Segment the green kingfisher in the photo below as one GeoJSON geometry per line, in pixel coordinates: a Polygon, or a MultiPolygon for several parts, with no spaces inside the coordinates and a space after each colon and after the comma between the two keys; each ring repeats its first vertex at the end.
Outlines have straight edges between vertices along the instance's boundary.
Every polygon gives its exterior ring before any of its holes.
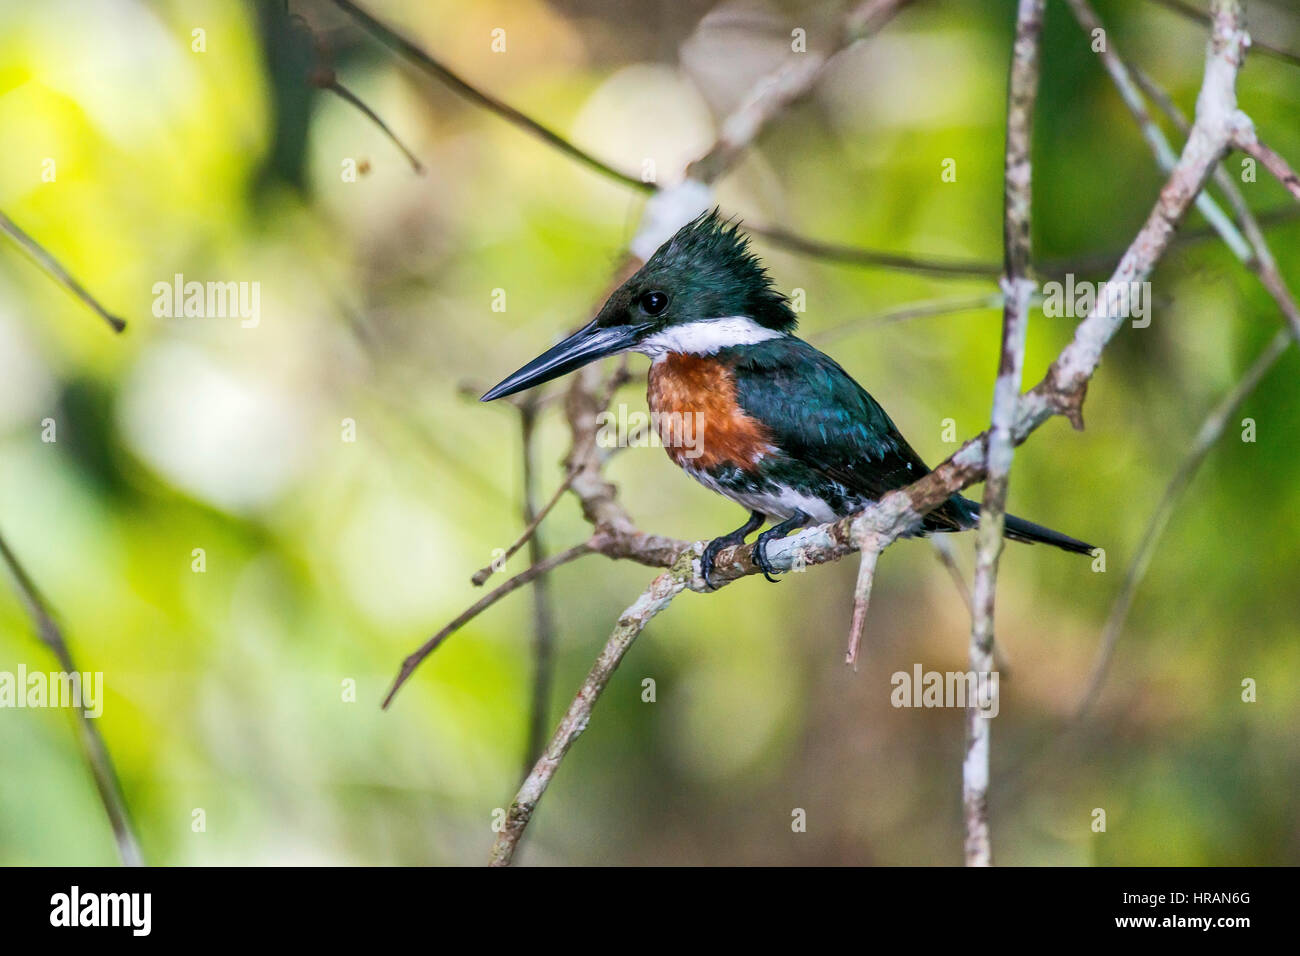
{"type": "MultiPolygon", "coordinates": [[[[923,477],[929,470],[878,403],[835,361],[793,334],[797,321],[786,296],[778,291],[737,224],[722,221],[715,208],[682,227],[610,296],[594,320],[490,389],[480,400],[489,401],[533,387],[607,356],[634,350],[651,358],[647,396],[652,420],[671,459],[696,480],[751,511],[744,526],[712,540],[704,550],[700,568],[708,587],[718,552],[739,544],[771,518],[775,523],[755,539],[754,561],[769,580],[777,580],[766,552],[768,542],[811,524],[828,522],[859,511],[885,494],[923,477]]],[[[956,494],[924,518],[917,534],[973,529],[978,523],[979,504],[956,494]]],[[[1008,514],[1004,534],[1011,540],[1046,543],[1075,553],[1092,553],[1092,545],[1008,514]]]]}

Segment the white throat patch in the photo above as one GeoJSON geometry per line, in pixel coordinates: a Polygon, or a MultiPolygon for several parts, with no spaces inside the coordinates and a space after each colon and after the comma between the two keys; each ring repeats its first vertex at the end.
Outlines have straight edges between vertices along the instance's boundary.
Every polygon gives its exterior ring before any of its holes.
{"type": "Polygon", "coordinates": [[[747,316],[732,316],[702,320],[668,328],[642,341],[633,349],[656,360],[671,352],[701,355],[713,354],[721,349],[739,345],[753,344],[775,338],[783,337],[786,333],[764,327],[747,316]]]}

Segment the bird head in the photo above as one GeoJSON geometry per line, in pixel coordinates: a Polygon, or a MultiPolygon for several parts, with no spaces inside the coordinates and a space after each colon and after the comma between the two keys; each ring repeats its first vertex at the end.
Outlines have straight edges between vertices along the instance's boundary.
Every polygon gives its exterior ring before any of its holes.
{"type": "Polygon", "coordinates": [[[480,399],[485,402],[525,390],[610,355],[634,350],[655,357],[671,351],[705,354],[730,346],[749,343],[788,334],[797,322],[785,296],[778,291],[737,224],[722,221],[715,208],[687,224],[659,248],[641,268],[614,291],[592,321],[503,380],[480,399]]]}

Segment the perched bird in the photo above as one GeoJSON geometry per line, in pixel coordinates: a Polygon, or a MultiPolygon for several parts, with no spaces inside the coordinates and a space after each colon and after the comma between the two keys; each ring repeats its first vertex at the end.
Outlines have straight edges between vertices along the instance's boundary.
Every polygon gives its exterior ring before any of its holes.
{"type": "MultiPolygon", "coordinates": [[[[609,298],[593,321],[515,372],[481,397],[484,402],[516,393],[610,355],[632,350],[650,356],[647,401],[669,456],[692,477],[752,512],[745,525],[708,543],[702,558],[702,572],[708,585],[720,549],[739,544],[771,518],[778,521],[755,540],[754,560],[770,581],[774,570],[766,552],[768,542],[805,526],[852,514],[930,472],[878,403],[835,361],[793,334],[797,318],[736,225],[723,222],[714,209],[685,225],[609,298]]],[[[919,534],[966,530],[978,525],[979,504],[956,494],[924,518],[919,534]]],[[[1017,541],[1047,543],[1067,551],[1089,554],[1093,546],[1020,518],[1007,515],[1004,536],[1017,541]]]]}

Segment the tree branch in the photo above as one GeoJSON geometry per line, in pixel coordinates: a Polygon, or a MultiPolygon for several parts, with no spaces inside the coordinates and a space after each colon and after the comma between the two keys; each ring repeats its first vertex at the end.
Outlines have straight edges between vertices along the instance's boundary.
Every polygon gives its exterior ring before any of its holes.
{"type": "MultiPolygon", "coordinates": [[[[994,610],[998,562],[1003,546],[1006,499],[1014,447],[1013,431],[1021,386],[1030,300],[1035,287],[1031,278],[1032,140],[1033,118],[1039,82],[1039,55],[1045,0],[1019,0],[1008,95],[1005,169],[1004,236],[1006,275],[1003,286],[1005,303],[999,371],[995,382],[987,452],[987,476],[978,526],[969,656],[970,671],[978,675],[994,671],[994,610]]],[[[991,866],[991,846],[988,815],[988,790],[991,723],[984,710],[992,701],[968,700],[966,714],[966,754],[963,763],[963,803],[966,826],[965,855],[967,866],[991,866]]]]}
{"type": "Polygon", "coordinates": [[[864,267],[876,267],[939,277],[996,279],[1001,273],[1001,267],[995,263],[938,257],[924,257],[880,251],[806,238],[780,227],[752,223],[747,221],[746,230],[788,250],[825,261],[864,267]]]}
{"type": "MultiPolygon", "coordinates": [[[[993,429],[970,440],[929,474],[908,487],[889,493],[860,513],[771,543],[767,554],[775,569],[788,570],[796,560],[802,565],[827,563],[864,548],[878,553],[901,536],[914,531],[924,515],[958,491],[986,477],[986,456],[1005,474],[1004,455],[1055,414],[1064,414],[1079,427],[1086,388],[1104,349],[1123,322],[1116,300],[1122,285],[1146,279],[1172,243],[1174,231],[1238,131],[1250,122],[1236,110],[1234,83],[1246,42],[1236,3],[1218,0],[1196,119],[1185,146],[1147,220],[1120,259],[1093,312],[1077,325],[1073,338],[1035,388],[1014,402],[1016,374],[1002,375],[993,429]]],[[[641,531],[618,500],[615,487],[602,475],[606,457],[596,444],[597,418],[611,397],[600,388],[600,371],[593,365],[573,375],[563,403],[573,442],[566,463],[571,488],[594,532],[590,540],[511,579],[433,637],[405,662],[388,700],[426,656],[450,633],[500,596],[567,560],[589,552],[669,570],[624,614],[588,678],[518,796],[494,848],[493,863],[508,863],[537,803],[568,748],[586,724],[595,701],[613,669],[644,624],[681,590],[707,591],[697,561],[703,546],[641,531]]],[[[724,172],[730,160],[697,166],[703,181],[691,179],[669,190],[655,190],[632,249],[653,251],[658,236],[666,238],[712,199],[709,183],[724,172]]],[[[1027,245],[1022,256],[1017,243],[1028,235],[1017,207],[1008,219],[1009,243],[1005,328],[1013,372],[1029,294],[1027,245]]],[[[752,544],[726,549],[718,556],[714,579],[719,586],[754,573],[752,544]]],[[[614,279],[615,286],[641,264],[641,256],[628,254],[614,279]]],[[[739,154],[736,126],[717,155],[733,158],[739,154]]],[[[389,43],[418,62],[423,55],[403,40],[389,43]]],[[[1022,7],[1041,12],[1042,0],[1022,0],[1022,7]]],[[[1021,164],[1016,158],[1009,182],[1018,184],[1021,164]]],[[[864,8],[883,9],[893,5],[885,0],[865,4],[864,8]]],[[[760,132],[761,122],[745,128],[750,141],[760,132]]],[[[1022,137],[1009,128],[1009,150],[1022,137]]],[[[1008,193],[1015,206],[1021,188],[1013,186],[1008,193]]],[[[346,0],[334,0],[345,10],[359,10],[346,0]]],[[[1023,148],[1026,190],[1028,137],[1023,148]]],[[[996,274],[980,265],[971,274],[996,274]]],[[[588,156],[588,165],[606,168],[588,156]]],[[[375,21],[359,15],[365,26],[375,21]]]]}
{"type": "Polygon", "coordinates": [[[1125,572],[1124,580],[1112,603],[1084,689],[1067,721],[1052,736],[1041,741],[1006,773],[1001,780],[1004,790],[1019,790],[1031,768],[1036,767],[1046,754],[1058,751],[1062,743],[1078,730],[1098,699],[1138,588],[1144,579],[1171,515],[1209,452],[1222,436],[1229,419],[1284,354],[1292,340],[1288,330],[1280,330],[1234,386],[1210,411],[1200,427],[1187,454],[1173,475],[1146,525],[1136,551],[1125,572]]]}
{"type": "Polygon", "coordinates": [[[509,866],[523,833],[565,754],[588,725],[593,708],[617,667],[636,638],[654,616],[664,609],[683,590],[692,574],[690,559],[684,556],[671,569],[659,575],[636,601],[623,612],[603,649],[556,730],[550,743],[519,790],[508,812],[504,826],[497,837],[491,852],[490,866],[509,866]]]}
{"type": "MultiPolygon", "coordinates": [[[[1283,277],[1269,246],[1261,225],[1225,165],[1219,162],[1214,171],[1214,180],[1226,196],[1251,249],[1244,263],[1257,277],[1278,306],[1294,337],[1300,343],[1300,310],[1283,277]]],[[[1139,69],[1131,68],[1134,79],[1143,90],[1185,135],[1189,130],[1188,121],[1167,93],[1139,69]]]]}
{"type": "Polygon", "coordinates": [[[531,541],[539,526],[571,486],[573,475],[569,473],[543,507],[534,513],[517,539],[510,546],[500,558],[478,570],[471,578],[471,583],[478,587],[482,585],[497,571],[497,565],[509,560],[525,544],[531,541]]]}
{"type": "Polygon", "coordinates": [[[435,634],[404,660],[398,674],[383,701],[382,708],[387,709],[396,694],[423,660],[429,656],[447,638],[470,620],[508,594],[538,577],[567,563],[592,552],[591,542],[585,542],[558,553],[514,576],[486,595],[435,634]]]}
{"type": "MultiPolygon", "coordinates": [[[[1233,179],[1221,162],[1214,167],[1215,182],[1224,192],[1242,225],[1245,236],[1205,191],[1197,197],[1197,207],[1228,246],[1259,278],[1300,341],[1300,312],[1281,275],[1261,228],[1233,179]]],[[[1187,121],[1167,93],[1141,71],[1130,66],[1119,53],[1113,42],[1108,42],[1099,54],[1123,99],[1151,147],[1161,168],[1167,173],[1171,171],[1176,160],[1168,141],[1148,111],[1143,96],[1144,91],[1182,132],[1189,133],[1187,121]]],[[[1300,199],[1300,181],[1283,158],[1258,142],[1252,123],[1246,122],[1234,134],[1233,145],[1256,157],[1300,199]]],[[[1066,0],[1083,30],[1088,33],[1105,29],[1088,0],[1066,0]]]]}
{"type": "Polygon", "coordinates": [[[876,566],[880,552],[870,545],[859,541],[857,545],[860,549],[860,563],[854,591],[854,602],[850,633],[846,655],[846,663],[856,671],[859,651],[871,594],[876,566]]]}
{"type": "Polygon", "coordinates": [[[838,46],[829,54],[811,50],[795,55],[757,83],[739,106],[722,122],[719,136],[710,151],[687,166],[686,177],[707,182],[713,181],[737,159],[756,139],[760,130],[772,119],[810,93],[833,60],[885,26],[903,8],[915,0],[866,0],[853,7],[843,18],[838,46]]]}
{"type": "MultiPolygon", "coordinates": [[[[1150,0],[1155,4],[1201,24],[1208,25],[1212,23],[1211,15],[1206,13],[1184,0],[1150,0]]],[[[1300,65],[1300,54],[1298,54],[1262,40],[1252,38],[1250,45],[1262,54],[1296,65],[1300,65]]]]}
{"type": "Polygon", "coordinates": [[[847,321],[807,336],[809,342],[824,343],[837,340],[854,333],[917,318],[933,317],[960,312],[1001,309],[1005,303],[1000,292],[984,295],[957,297],[910,303],[862,318],[847,321]]]}
{"type": "Polygon", "coordinates": [[[332,70],[317,81],[316,85],[333,93],[362,113],[394,144],[407,160],[416,174],[423,175],[424,168],[416,156],[375,111],[336,78],[332,70]]]}
{"type": "Polygon", "coordinates": [[[1258,140],[1253,128],[1240,130],[1234,141],[1234,145],[1261,163],[1288,191],[1293,197],[1300,201],[1300,177],[1282,156],[1258,140]]]}
{"type": "Polygon", "coordinates": [[[1112,605],[1086,687],[1077,704],[1072,719],[1077,722],[1093,705],[1100,693],[1109,664],[1136,594],[1175,506],[1209,452],[1222,436],[1230,418],[1287,350],[1293,341],[1289,330],[1283,329],[1276,334],[1238,382],[1209,413],[1200,428],[1187,454],[1167,486],[1143,533],[1137,550],[1126,571],[1122,585],[1112,605]]]}
{"type": "MultiPolygon", "coordinates": [[[[1133,116],[1144,138],[1151,148],[1162,171],[1167,174],[1172,171],[1177,158],[1164,133],[1150,114],[1138,84],[1124,59],[1120,56],[1112,35],[1106,30],[1088,0],[1066,0],[1076,20],[1086,34],[1102,31],[1106,36],[1106,42],[1098,54],[1128,110],[1133,116]]],[[[1197,208],[1241,262],[1247,261],[1250,255],[1250,247],[1230,218],[1207,192],[1201,192],[1196,199],[1197,208]]]]}
{"type": "MultiPolygon", "coordinates": [[[[108,748],[93,719],[86,715],[83,708],[74,708],[80,745],[111,827],[121,861],[126,866],[142,866],[144,861],[131,821],[130,814],[108,748]]],[[[0,556],[10,572],[17,592],[32,622],[38,638],[51,650],[65,675],[79,673],[63,635],[36,586],[4,538],[0,534],[0,556]]]]}
{"type": "Polygon", "coordinates": [[[384,44],[421,70],[437,79],[468,101],[497,115],[569,157],[609,178],[643,191],[654,191],[654,185],[614,168],[520,111],[475,86],[401,34],[380,21],[351,0],[331,0],[334,4],[384,44]]]}
{"type": "Polygon", "coordinates": [[[116,332],[121,333],[126,327],[125,320],[111,313],[98,302],[51,254],[4,213],[0,211],[0,229],[6,233],[46,271],[54,280],[62,285],[105,321],[116,332]]]}
{"type": "MultiPolygon", "coordinates": [[[[533,621],[534,625],[532,701],[522,769],[525,775],[541,750],[545,734],[554,666],[555,625],[548,577],[544,573],[533,580],[533,621]]],[[[529,555],[532,566],[539,565],[547,558],[538,527],[541,520],[535,509],[535,467],[534,442],[537,407],[530,402],[520,408],[523,461],[523,519],[533,529],[529,539],[529,555]]]]}

